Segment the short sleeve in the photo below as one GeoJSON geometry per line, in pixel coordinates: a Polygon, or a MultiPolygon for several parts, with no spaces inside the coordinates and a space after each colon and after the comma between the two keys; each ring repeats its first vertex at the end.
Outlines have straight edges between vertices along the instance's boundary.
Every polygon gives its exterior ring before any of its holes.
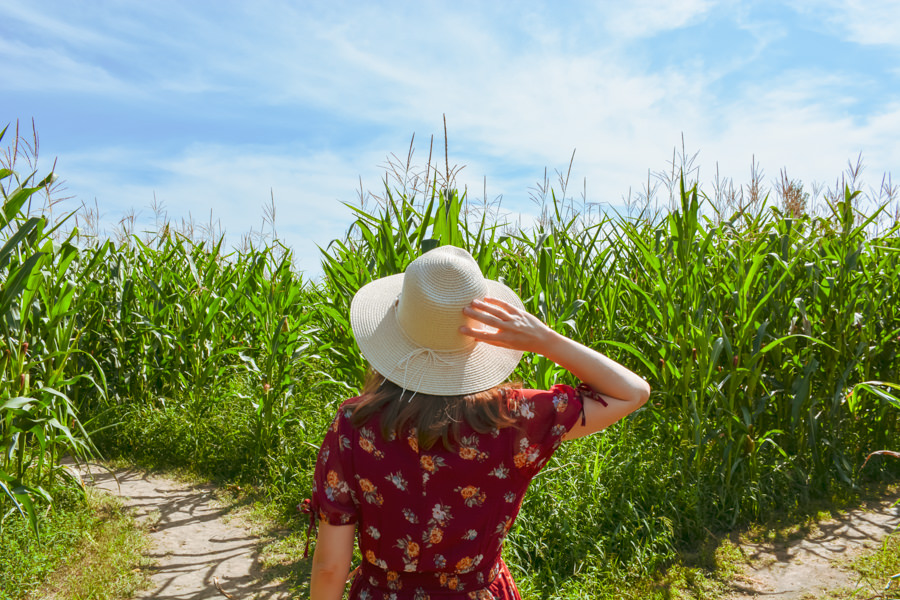
{"type": "Polygon", "coordinates": [[[569,431],[583,416],[583,406],[581,396],[575,389],[567,385],[556,385],[548,391],[522,390],[512,415],[518,420],[518,434],[513,447],[513,463],[526,476],[533,477],[546,463],[559,446],[565,433],[569,431]]]}
{"type": "Polygon", "coordinates": [[[356,522],[358,518],[356,495],[353,489],[353,478],[351,440],[353,429],[348,419],[349,413],[342,406],[329,427],[319,451],[315,469],[311,508],[314,515],[332,525],[351,524],[356,522]]]}

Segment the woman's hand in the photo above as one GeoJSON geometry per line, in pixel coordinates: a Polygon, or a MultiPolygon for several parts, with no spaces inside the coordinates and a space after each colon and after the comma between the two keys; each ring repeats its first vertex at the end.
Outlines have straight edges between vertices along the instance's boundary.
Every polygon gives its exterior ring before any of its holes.
{"type": "Polygon", "coordinates": [[[488,344],[517,350],[541,353],[546,350],[547,343],[556,335],[553,331],[536,317],[517,307],[497,298],[488,297],[483,300],[473,300],[471,304],[463,309],[465,315],[496,330],[476,329],[466,326],[460,327],[460,332],[488,344]]]}
{"type": "Polygon", "coordinates": [[[536,317],[525,311],[496,298],[473,301],[470,306],[463,309],[465,315],[496,330],[475,329],[466,326],[460,327],[460,332],[481,341],[498,346],[537,353],[547,358],[573,374],[576,378],[592,387],[598,393],[626,404],[613,410],[593,411],[588,415],[589,425],[579,430],[575,437],[596,431],[621,418],[645,403],[650,395],[650,387],[640,376],[608,357],[582,344],[553,331],[536,317]],[[590,418],[593,412],[598,413],[598,418],[590,418]]]}

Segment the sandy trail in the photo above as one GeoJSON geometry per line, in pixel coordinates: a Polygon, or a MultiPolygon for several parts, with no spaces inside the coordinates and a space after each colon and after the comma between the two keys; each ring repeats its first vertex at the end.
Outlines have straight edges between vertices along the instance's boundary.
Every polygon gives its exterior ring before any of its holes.
{"type": "Polygon", "coordinates": [[[744,545],[742,549],[746,562],[743,576],[733,583],[734,593],[729,600],[748,600],[754,598],[770,598],[780,600],[809,599],[823,597],[827,591],[844,591],[869,590],[860,597],[867,597],[880,591],[886,582],[860,582],[858,574],[847,567],[847,563],[864,552],[877,549],[885,537],[900,527],[900,505],[896,505],[898,498],[896,494],[880,502],[873,502],[846,513],[837,518],[818,523],[811,534],[795,541],[744,545]]]}
{"type": "MultiPolygon", "coordinates": [[[[151,575],[153,587],[135,597],[165,600],[200,600],[226,597],[215,587],[216,577],[223,591],[236,600],[281,600],[292,598],[285,585],[264,579],[259,561],[259,539],[240,518],[232,518],[233,508],[216,503],[213,486],[187,483],[133,469],[115,470],[115,477],[107,470],[92,466],[90,474],[85,474],[86,481],[123,498],[126,506],[135,510],[139,519],[148,519],[151,524],[152,545],[147,556],[154,561],[151,575]]],[[[809,536],[794,541],[743,545],[744,572],[732,582],[732,593],[727,600],[747,600],[757,598],[788,600],[819,598],[829,591],[842,590],[852,591],[866,585],[845,564],[867,550],[875,550],[886,536],[900,527],[900,507],[895,494],[883,501],[870,503],[834,519],[818,523],[809,536]]]]}
{"type": "Polygon", "coordinates": [[[211,486],[186,483],[132,469],[116,470],[115,477],[107,470],[90,466],[90,474],[84,473],[84,480],[123,498],[125,505],[135,510],[138,519],[150,519],[152,545],[147,555],[155,562],[151,568],[153,588],[138,594],[136,598],[175,600],[226,598],[216,589],[215,578],[223,590],[237,600],[283,600],[291,597],[285,588],[263,578],[257,548],[259,540],[239,518],[229,518],[233,509],[217,504],[211,486]]]}

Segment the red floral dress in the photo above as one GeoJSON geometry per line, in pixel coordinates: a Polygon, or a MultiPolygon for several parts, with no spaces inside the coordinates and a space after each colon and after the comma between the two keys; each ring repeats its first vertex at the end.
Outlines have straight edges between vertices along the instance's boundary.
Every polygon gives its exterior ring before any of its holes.
{"type": "Polygon", "coordinates": [[[358,429],[352,427],[346,402],[339,410],[324,439],[317,461],[311,506],[313,515],[332,524],[357,524],[358,543],[364,561],[354,575],[349,597],[358,600],[519,599],[519,593],[501,557],[502,543],[518,513],[528,485],[560,445],[562,437],[583,414],[581,394],[568,385],[555,385],[550,391],[514,390],[513,416],[518,425],[479,434],[462,423],[459,443],[449,452],[440,441],[428,450],[419,449],[414,432],[384,441],[377,416],[358,429]]]}

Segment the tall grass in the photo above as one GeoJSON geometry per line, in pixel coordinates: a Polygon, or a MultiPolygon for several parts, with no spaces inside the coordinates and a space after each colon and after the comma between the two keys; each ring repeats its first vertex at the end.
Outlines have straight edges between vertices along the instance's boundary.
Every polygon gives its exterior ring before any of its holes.
{"type": "MultiPolygon", "coordinates": [[[[721,529],[859,482],[859,467],[870,450],[893,447],[900,425],[889,382],[898,382],[900,247],[896,219],[878,233],[870,225],[889,208],[886,202],[866,216],[858,212],[859,193],[848,186],[829,198],[821,215],[809,214],[801,186],[785,178],[791,204],[780,210],[759,197],[717,214],[697,184],[672,176],[672,210],[631,216],[584,214],[561,192],[542,185],[542,219],[533,229],[514,227],[454,189],[449,166],[442,186],[428,166],[427,176],[411,183],[403,172],[372,207],[356,206],[348,235],[322,250],[323,281],[311,282],[294,271],[291,251],[276,241],[227,251],[222,237],[200,242],[164,223],[151,236],[92,241],[27,212],[26,198],[47,188],[53,178],[18,177],[11,167],[0,172],[4,197],[0,239],[0,438],[4,450],[0,471],[4,505],[36,523],[35,506],[50,502],[49,481],[61,474],[60,455],[88,456],[95,442],[102,451],[182,465],[257,484],[288,506],[308,494],[315,450],[337,402],[359,387],[366,367],[348,325],[349,302],[356,290],[372,279],[400,272],[422,252],[447,243],[469,249],[487,276],[505,281],[548,325],[610,355],[647,377],[655,391],[648,406],[605,434],[567,444],[534,483],[506,551],[529,588],[548,595],[649,572],[712,529],[721,529]]],[[[543,357],[527,356],[514,375],[529,386],[547,387],[569,376],[543,357]]]]}
{"type": "MultiPolygon", "coordinates": [[[[23,209],[34,195],[47,190],[53,182],[53,174],[37,180],[35,171],[20,178],[7,164],[0,168],[0,192],[3,198],[0,216],[0,337],[0,447],[4,450],[0,461],[0,489],[13,510],[27,519],[35,533],[39,534],[36,500],[50,502],[49,491],[60,476],[69,477],[68,472],[58,465],[64,451],[83,458],[91,449],[73,401],[66,393],[75,383],[86,382],[103,392],[93,375],[103,376],[95,360],[89,369],[73,369],[73,356],[81,353],[76,344],[84,329],[80,326],[76,296],[78,279],[90,277],[90,269],[79,264],[80,252],[72,243],[72,234],[57,242],[45,217],[23,217],[23,209]]],[[[0,133],[1,141],[7,132],[5,127],[0,133]]]]}

